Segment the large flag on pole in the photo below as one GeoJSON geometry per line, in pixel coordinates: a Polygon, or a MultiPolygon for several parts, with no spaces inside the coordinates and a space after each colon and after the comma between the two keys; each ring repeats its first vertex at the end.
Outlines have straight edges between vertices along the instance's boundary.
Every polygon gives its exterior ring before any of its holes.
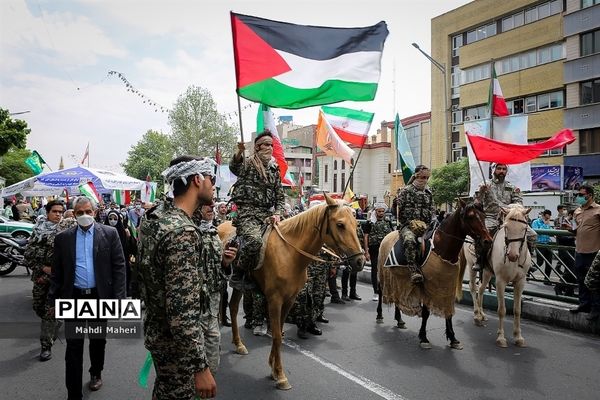
{"type": "Polygon", "coordinates": [[[127,205],[131,203],[131,198],[130,191],[126,190],[114,190],[113,193],[113,198],[114,202],[120,205],[127,205]]]}
{"type": "Polygon", "coordinates": [[[43,165],[46,164],[46,163],[36,150],[34,150],[29,157],[25,160],[25,164],[29,167],[34,174],[37,175],[42,172],[43,168],[43,165]]]}
{"type": "Polygon", "coordinates": [[[490,111],[490,115],[494,117],[499,117],[508,116],[509,114],[507,107],[496,73],[495,68],[492,62],[492,79],[490,87],[488,102],[488,108],[490,111]]]}
{"type": "Polygon", "coordinates": [[[348,100],[359,101],[369,101],[375,98],[381,71],[381,57],[385,40],[389,32],[384,20],[373,26],[358,28],[339,28],[298,25],[239,14],[231,12],[231,20],[238,95],[249,100],[280,108],[296,109],[348,100]]]}
{"type": "Polygon", "coordinates": [[[362,147],[368,138],[368,134],[374,115],[373,113],[356,110],[340,107],[335,107],[323,106],[322,108],[324,115],[340,138],[345,141],[362,147]]]}
{"type": "Polygon", "coordinates": [[[548,139],[544,141],[531,144],[518,144],[496,140],[476,135],[471,135],[467,132],[465,132],[473,150],[475,156],[478,160],[506,164],[520,164],[535,159],[545,152],[552,149],[561,148],[575,141],[575,137],[570,129],[563,129],[548,139]]]}
{"type": "Polygon", "coordinates": [[[320,110],[319,113],[318,122],[316,130],[317,145],[328,155],[335,157],[340,157],[350,164],[352,163],[352,158],[355,152],[349,146],[342,141],[326,118],[322,110],[320,110]]]}
{"type": "Polygon", "coordinates": [[[83,165],[85,162],[87,158],[88,161],[88,165],[89,163],[89,142],[88,142],[84,155],[80,163],[81,164],[83,165]]]}
{"type": "Polygon", "coordinates": [[[406,133],[397,114],[396,115],[394,126],[397,151],[397,164],[402,172],[405,184],[407,184],[414,172],[416,167],[415,163],[408,141],[406,133]]]}
{"type": "Polygon", "coordinates": [[[90,199],[96,203],[97,204],[101,203],[101,197],[94,185],[91,181],[86,183],[79,185],[79,190],[81,194],[82,195],[90,199]]]}
{"type": "Polygon", "coordinates": [[[278,134],[274,115],[269,107],[260,103],[257,115],[257,135],[265,131],[263,130],[269,130],[274,137],[273,144],[273,155],[279,167],[279,170],[282,183],[286,184],[290,186],[296,186],[288,173],[287,175],[288,165],[285,156],[283,146],[278,134]]]}

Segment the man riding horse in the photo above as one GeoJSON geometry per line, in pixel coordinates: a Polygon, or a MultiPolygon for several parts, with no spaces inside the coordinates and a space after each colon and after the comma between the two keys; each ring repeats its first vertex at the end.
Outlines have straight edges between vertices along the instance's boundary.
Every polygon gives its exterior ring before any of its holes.
{"type": "Polygon", "coordinates": [[[423,234],[426,228],[431,222],[435,214],[432,193],[426,185],[430,176],[430,169],[423,165],[417,165],[413,175],[406,186],[399,192],[396,202],[396,207],[398,218],[398,227],[403,244],[407,265],[411,272],[411,282],[416,283],[423,283],[423,275],[416,261],[418,248],[417,243],[417,238],[423,234]]]}
{"type": "MultiPolygon", "coordinates": [[[[497,164],[492,164],[493,172],[493,178],[489,184],[482,184],[475,196],[476,201],[481,204],[485,213],[485,226],[493,238],[501,223],[501,216],[502,208],[506,208],[511,204],[523,205],[522,195],[520,189],[506,180],[506,176],[508,171],[508,165],[499,163],[497,164]]],[[[476,243],[476,250],[477,260],[472,269],[479,272],[486,256],[489,250],[481,243],[476,243]]],[[[527,232],[527,241],[530,248],[535,242],[537,235],[529,226],[527,232]]]]}
{"type": "MultiPolygon", "coordinates": [[[[234,155],[230,164],[230,171],[239,178],[232,189],[231,200],[237,205],[237,215],[232,222],[242,243],[238,266],[234,268],[231,285],[243,290],[244,274],[255,269],[263,243],[262,234],[267,223],[275,224],[279,222],[284,209],[284,195],[277,163],[272,159],[273,147],[273,135],[266,129],[262,134],[257,135],[254,141],[254,155],[248,159],[244,159],[244,154],[245,147],[243,143],[238,143],[238,151],[234,155]]],[[[255,334],[263,334],[267,331],[263,322],[266,317],[266,300],[262,292],[257,288],[246,294],[252,296],[252,325],[255,329],[255,334]]]]}

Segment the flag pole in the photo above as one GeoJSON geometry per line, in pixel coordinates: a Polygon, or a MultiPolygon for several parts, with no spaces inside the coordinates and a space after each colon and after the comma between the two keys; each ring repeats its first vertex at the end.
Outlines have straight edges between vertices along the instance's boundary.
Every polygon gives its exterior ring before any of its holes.
{"type": "MultiPolygon", "coordinates": [[[[473,150],[473,154],[475,157],[477,161],[478,166],[482,176],[484,185],[487,185],[487,183],[485,175],[480,161],[475,154],[475,151],[473,150]]],[[[466,134],[465,135],[471,146],[471,149],[475,149],[470,139],[470,135],[466,134]]]]}
{"type": "Polygon", "coordinates": [[[342,193],[342,197],[345,196],[346,191],[349,186],[349,184],[351,181],[356,167],[361,154],[364,147],[364,142],[360,149],[357,157],[352,166],[352,168],[349,176],[347,181],[346,181],[344,189],[342,193]]]}
{"type": "MultiPolygon", "coordinates": [[[[242,114],[240,98],[239,94],[237,95],[238,113],[239,120],[240,132],[241,142],[244,143],[243,127],[242,122],[242,114]]],[[[245,154],[242,154],[243,157],[245,157],[245,154]]]]}
{"type": "Polygon", "coordinates": [[[494,108],[494,104],[493,100],[494,94],[494,70],[495,72],[494,63],[494,59],[492,58],[490,62],[490,91],[489,98],[488,100],[490,105],[489,109],[490,115],[490,139],[493,139],[493,126],[494,108]]]}

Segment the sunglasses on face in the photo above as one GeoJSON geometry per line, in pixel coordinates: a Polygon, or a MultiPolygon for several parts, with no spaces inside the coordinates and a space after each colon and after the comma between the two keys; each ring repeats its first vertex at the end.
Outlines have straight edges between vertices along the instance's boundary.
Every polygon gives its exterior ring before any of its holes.
{"type": "Polygon", "coordinates": [[[210,179],[212,185],[214,186],[216,182],[216,176],[214,175],[204,175],[203,173],[203,176],[206,180],[206,178],[210,179]]]}

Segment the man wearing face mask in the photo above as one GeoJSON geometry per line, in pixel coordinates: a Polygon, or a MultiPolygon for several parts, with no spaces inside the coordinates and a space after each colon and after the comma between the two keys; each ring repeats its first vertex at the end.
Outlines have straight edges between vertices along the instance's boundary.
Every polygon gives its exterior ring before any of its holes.
{"type": "Polygon", "coordinates": [[[416,238],[425,232],[415,232],[415,226],[418,226],[420,221],[428,227],[435,215],[435,210],[431,191],[427,185],[430,175],[430,169],[423,165],[418,165],[408,183],[400,192],[396,202],[400,235],[403,242],[407,264],[411,272],[411,281],[416,284],[423,282],[423,276],[416,260],[418,248],[416,238]]]}
{"type": "Polygon", "coordinates": [[[591,313],[587,318],[590,322],[599,320],[600,314],[600,299],[597,292],[591,292],[584,282],[587,273],[596,255],[600,249],[600,206],[594,200],[594,190],[592,186],[586,185],[582,185],[576,198],[576,202],[579,206],[574,213],[574,219],[575,223],[573,229],[576,235],[576,246],[575,269],[578,280],[579,294],[579,306],[570,310],[572,313],[585,312],[591,313]]]}
{"type": "MultiPolygon", "coordinates": [[[[490,183],[481,186],[475,196],[476,201],[482,205],[485,215],[485,225],[493,238],[501,223],[501,209],[507,207],[511,204],[523,204],[521,190],[506,180],[508,169],[507,164],[497,164],[492,164],[493,173],[493,177],[490,183]]],[[[489,250],[477,241],[475,245],[476,249],[477,260],[472,269],[476,271],[480,271],[484,260],[483,259],[489,250]]],[[[529,225],[527,228],[527,242],[532,250],[538,236],[529,225]]]]}
{"type": "Polygon", "coordinates": [[[152,398],[159,400],[191,400],[197,397],[210,399],[216,395],[216,385],[205,348],[205,337],[202,327],[206,312],[210,310],[210,297],[202,259],[210,255],[202,252],[203,243],[201,231],[191,218],[200,205],[212,204],[215,162],[209,159],[186,156],[181,156],[171,161],[170,167],[163,172],[164,179],[171,187],[174,199],[158,203],[143,216],[139,231],[140,240],[139,251],[139,276],[142,298],[146,306],[144,324],[145,346],[152,355],[156,376],[152,398]]]}
{"type": "Polygon", "coordinates": [[[144,210],[140,201],[136,200],[132,209],[128,212],[129,219],[134,227],[138,227],[140,223],[141,218],[144,213],[144,210]]]}
{"type": "MultiPolygon", "coordinates": [[[[48,296],[48,304],[53,315],[54,299],[122,299],[126,297],[125,285],[126,281],[124,254],[116,228],[94,223],[94,206],[90,199],[82,196],[77,198],[74,203],[74,212],[78,226],[59,233],[54,240],[54,254],[50,290],[48,296]]],[[[105,335],[106,321],[73,319],[65,321],[65,334],[67,343],[65,356],[66,366],[66,384],[69,400],[82,399],[82,387],[84,335],[76,333],[76,329],[87,326],[91,329],[100,329],[102,333],[89,335],[89,350],[91,363],[89,389],[93,391],[99,390],[102,385],[101,373],[103,369],[106,342],[105,335]]]]}
{"type": "MultiPolygon", "coordinates": [[[[249,271],[254,268],[262,246],[262,227],[268,222],[275,224],[279,222],[284,210],[284,195],[277,163],[272,159],[273,149],[273,136],[269,131],[265,131],[254,139],[254,155],[245,161],[243,154],[245,148],[243,143],[238,143],[238,152],[234,155],[230,164],[230,171],[239,178],[232,189],[231,199],[237,206],[237,217],[232,221],[237,230],[237,235],[242,238],[243,245],[240,256],[240,267],[245,271],[249,271]]],[[[233,281],[241,281],[240,269],[235,267],[233,281]]]]}

